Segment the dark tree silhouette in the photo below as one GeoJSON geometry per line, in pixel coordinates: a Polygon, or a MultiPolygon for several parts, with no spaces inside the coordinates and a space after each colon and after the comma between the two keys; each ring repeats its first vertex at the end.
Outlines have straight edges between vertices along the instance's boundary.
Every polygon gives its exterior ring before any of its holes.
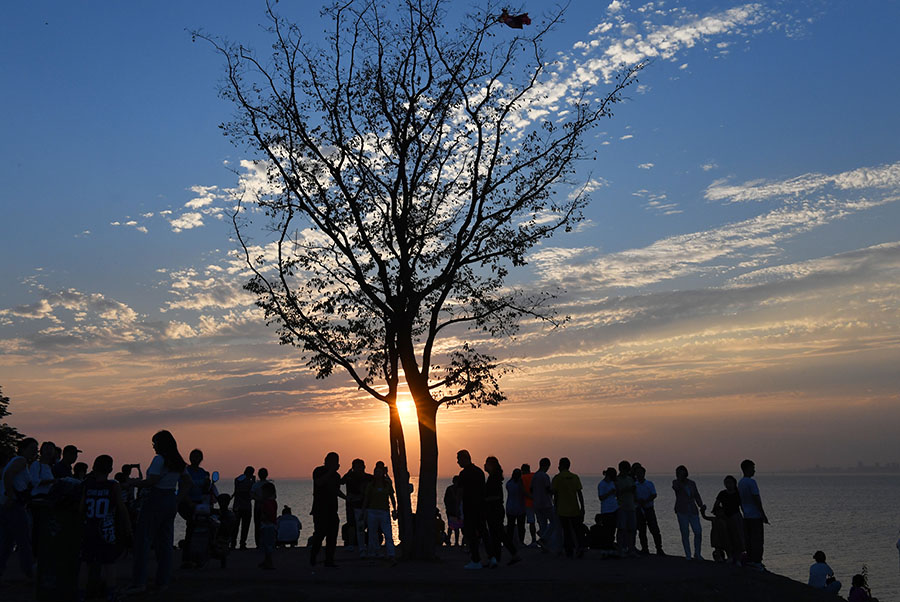
{"type": "Polygon", "coordinates": [[[3,395],[2,390],[0,388],[0,461],[7,460],[15,455],[18,442],[24,438],[23,434],[19,433],[17,429],[9,425],[3,420],[10,415],[9,407],[10,398],[3,395]]]}
{"type": "Polygon", "coordinates": [[[581,217],[585,194],[571,194],[575,164],[588,156],[582,142],[595,125],[604,118],[643,65],[624,70],[607,93],[597,95],[589,88],[568,92],[558,121],[526,119],[529,105],[543,97],[548,65],[541,44],[561,13],[519,35],[498,23],[496,6],[449,25],[451,4],[443,0],[404,0],[395,11],[369,0],[348,0],[324,10],[332,23],[326,48],[305,45],[298,27],[268,8],[274,53],[267,57],[194,31],[222,53],[228,69],[222,96],[236,104],[236,118],[222,126],[226,135],[257,152],[258,166],[267,173],[268,188],[241,199],[234,217],[235,232],[253,275],[246,288],[254,293],[270,324],[277,326],[281,343],[299,346],[308,365],[321,379],[343,369],[359,387],[388,406],[393,469],[401,513],[403,554],[424,557],[433,555],[438,451],[435,414],[445,404],[495,405],[505,398],[497,381],[504,369],[497,359],[477,349],[484,338],[513,335],[523,317],[556,323],[551,292],[518,290],[507,285],[508,269],[525,264],[528,250],[557,231],[570,229],[581,217]],[[397,409],[397,395],[406,386],[416,406],[421,454],[416,517],[411,516],[404,437],[397,409]]]}

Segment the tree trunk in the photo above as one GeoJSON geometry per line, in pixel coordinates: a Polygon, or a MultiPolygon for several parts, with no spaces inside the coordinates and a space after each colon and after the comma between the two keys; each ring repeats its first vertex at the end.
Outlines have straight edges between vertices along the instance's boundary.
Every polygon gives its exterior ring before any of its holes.
{"type": "Polygon", "coordinates": [[[407,550],[412,549],[414,528],[410,494],[408,465],[403,428],[395,399],[388,402],[389,412],[389,426],[392,470],[397,498],[398,522],[400,546],[401,554],[409,556],[407,550]]]}
{"type": "Polygon", "coordinates": [[[416,558],[423,559],[431,559],[435,557],[436,534],[435,523],[435,514],[437,506],[437,484],[438,450],[436,427],[436,414],[439,406],[427,394],[425,399],[415,399],[416,403],[420,444],[420,464],[413,551],[416,558]]]}

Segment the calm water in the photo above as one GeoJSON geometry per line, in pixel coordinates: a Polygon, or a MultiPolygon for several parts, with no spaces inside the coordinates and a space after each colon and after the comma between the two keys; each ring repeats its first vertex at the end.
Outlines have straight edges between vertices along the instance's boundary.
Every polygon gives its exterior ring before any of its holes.
{"type": "MultiPolygon", "coordinates": [[[[806,583],[813,552],[819,549],[825,551],[830,565],[844,585],[842,594],[847,595],[852,575],[861,571],[863,564],[868,566],[869,582],[874,594],[882,600],[900,600],[900,563],[896,546],[900,524],[900,475],[758,475],[757,480],[771,525],[766,528],[764,562],[769,570],[806,583]]],[[[659,495],[656,505],[665,550],[670,554],[682,554],[682,548],[674,511],[674,494],[671,489],[672,476],[657,475],[649,477],[656,485],[659,495]]],[[[312,489],[310,480],[276,480],[279,507],[288,504],[303,523],[301,542],[311,534],[312,522],[309,516],[312,500],[312,489]]],[[[706,503],[711,506],[722,485],[722,476],[692,475],[706,503]]],[[[587,519],[591,523],[600,506],[595,487],[602,477],[583,477],[587,519]]],[[[711,558],[708,523],[704,521],[704,557],[711,558]]],[[[438,500],[442,499],[443,491],[450,481],[442,478],[439,482],[438,500]]],[[[230,479],[222,479],[220,490],[230,493],[230,479]]],[[[184,524],[177,518],[176,539],[180,538],[184,524]]]]}

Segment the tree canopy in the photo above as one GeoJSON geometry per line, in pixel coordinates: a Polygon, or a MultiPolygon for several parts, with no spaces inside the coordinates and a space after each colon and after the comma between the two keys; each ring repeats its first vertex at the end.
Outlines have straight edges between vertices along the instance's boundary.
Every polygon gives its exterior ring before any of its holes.
{"type": "Polygon", "coordinates": [[[352,0],[329,6],[323,13],[332,21],[327,47],[306,45],[300,27],[268,8],[274,50],[269,57],[195,32],[215,45],[225,58],[228,76],[221,93],[237,107],[234,119],[222,126],[226,134],[254,151],[266,184],[245,191],[234,218],[235,230],[252,276],[247,285],[283,343],[300,348],[307,364],[321,379],[343,369],[361,389],[390,406],[393,471],[402,478],[406,460],[393,455],[402,445],[402,430],[394,419],[398,391],[407,386],[416,405],[421,449],[417,519],[420,547],[427,546],[436,499],[437,447],[435,420],[437,409],[444,404],[494,405],[505,399],[498,381],[505,367],[479,345],[487,338],[514,335],[523,318],[558,322],[552,306],[553,291],[537,291],[509,286],[509,269],[526,264],[528,251],[558,231],[574,227],[587,200],[574,177],[578,161],[589,157],[584,144],[587,133],[610,113],[642,65],[625,70],[605,94],[596,96],[590,86],[565,94],[553,116],[532,114],[529,107],[552,91],[542,40],[562,15],[548,15],[535,27],[517,35],[498,23],[494,6],[453,20],[445,0],[403,0],[395,10],[370,0],[352,0]]]}

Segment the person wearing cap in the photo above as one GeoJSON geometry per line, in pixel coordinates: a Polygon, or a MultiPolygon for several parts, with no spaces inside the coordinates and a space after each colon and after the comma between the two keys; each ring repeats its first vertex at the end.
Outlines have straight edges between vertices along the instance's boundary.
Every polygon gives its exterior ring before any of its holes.
{"type": "Polygon", "coordinates": [[[76,461],[79,453],[83,452],[74,445],[66,445],[63,450],[61,459],[55,463],[52,469],[53,475],[56,479],[73,477],[73,465],[76,461]]]}
{"type": "Polygon", "coordinates": [[[835,595],[840,591],[842,585],[841,582],[835,579],[833,569],[826,563],[826,556],[824,552],[820,550],[814,553],[813,558],[816,561],[810,567],[808,585],[819,589],[823,589],[835,595]]]}

